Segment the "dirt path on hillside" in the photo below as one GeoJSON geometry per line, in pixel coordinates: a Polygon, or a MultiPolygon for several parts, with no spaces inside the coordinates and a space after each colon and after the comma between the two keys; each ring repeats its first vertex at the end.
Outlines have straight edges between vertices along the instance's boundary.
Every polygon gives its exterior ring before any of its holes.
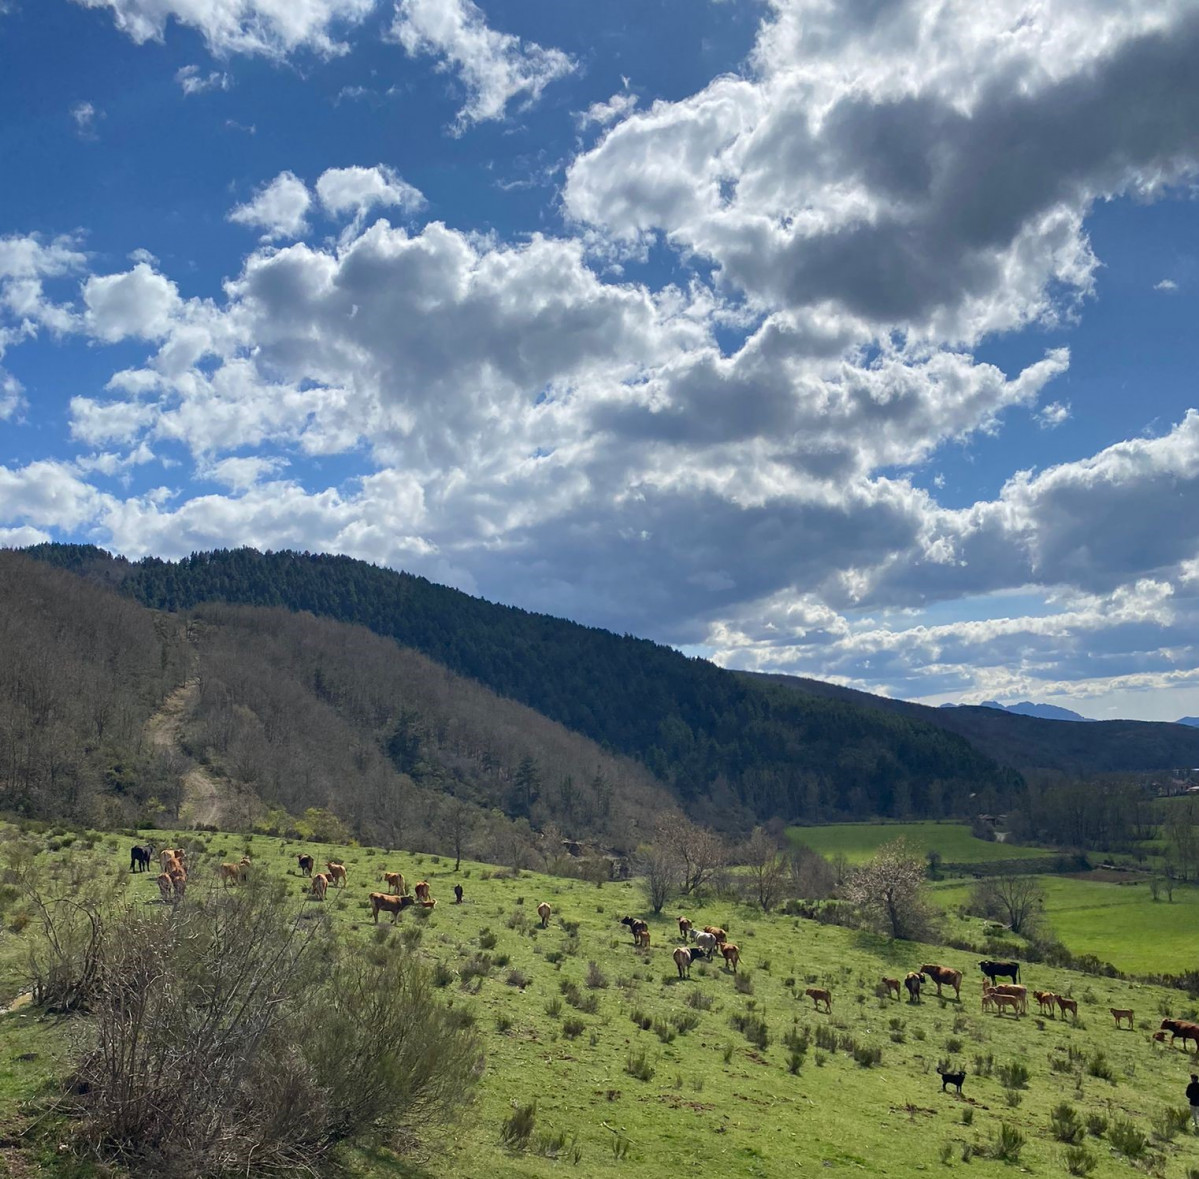
{"type": "Polygon", "coordinates": [[[145,737],[157,750],[174,755],[181,764],[180,779],[183,795],[179,817],[180,823],[186,826],[219,825],[225,812],[229,789],[218,778],[196,763],[183,752],[181,738],[183,718],[194,702],[198,688],[198,680],[193,678],[186,681],[167,698],[160,709],[146,722],[145,737]]]}

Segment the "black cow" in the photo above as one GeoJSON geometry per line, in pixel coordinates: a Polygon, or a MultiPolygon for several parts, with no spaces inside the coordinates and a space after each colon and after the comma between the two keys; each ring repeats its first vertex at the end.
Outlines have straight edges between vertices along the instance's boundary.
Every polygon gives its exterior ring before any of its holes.
{"type": "Polygon", "coordinates": [[[130,850],[131,859],[130,866],[131,872],[144,872],[148,870],[156,852],[151,844],[146,845],[133,845],[130,850]]]}
{"type": "Polygon", "coordinates": [[[985,960],[978,963],[982,971],[994,986],[998,977],[1010,978],[1013,983],[1019,983],[1019,963],[1012,961],[997,961],[985,960]]]}

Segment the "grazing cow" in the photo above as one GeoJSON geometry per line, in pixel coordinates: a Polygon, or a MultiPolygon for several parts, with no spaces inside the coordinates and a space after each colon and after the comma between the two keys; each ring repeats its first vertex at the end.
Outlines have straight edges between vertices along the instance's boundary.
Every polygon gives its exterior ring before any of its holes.
{"type": "Polygon", "coordinates": [[[417,883],[413,886],[413,890],[418,901],[426,901],[430,899],[430,884],[426,881],[422,881],[417,883]]]}
{"type": "Polygon", "coordinates": [[[311,888],[311,894],[321,901],[325,899],[329,881],[328,876],[324,873],[317,873],[312,877],[311,888]]]}
{"type": "Polygon", "coordinates": [[[402,873],[398,872],[389,872],[385,870],[382,874],[382,878],[393,894],[398,895],[406,895],[408,890],[402,873]]]}
{"type": "Polygon", "coordinates": [[[705,932],[697,932],[693,931],[694,948],[696,952],[702,952],[710,961],[718,945],[713,935],[705,932]]]}
{"type": "Polygon", "coordinates": [[[336,887],[340,881],[340,887],[347,887],[347,871],[344,864],[336,862],[327,862],[326,867],[329,880],[332,885],[336,887]]]}
{"type": "Polygon", "coordinates": [[[643,931],[648,931],[648,927],[645,921],[630,916],[626,916],[620,919],[620,923],[628,927],[632,934],[635,946],[641,943],[639,935],[643,931]]]}
{"type": "Polygon", "coordinates": [[[1063,1017],[1069,1011],[1077,1021],[1078,1009],[1076,1000],[1058,995],[1055,1000],[1063,1017]]]}
{"type": "Polygon", "coordinates": [[[536,910],[540,920],[541,927],[547,929],[552,912],[551,906],[545,901],[539,903],[536,910]]]}
{"type": "Polygon", "coordinates": [[[962,1093],[962,1085],[967,1075],[965,1071],[954,1073],[943,1071],[939,1066],[936,1071],[940,1076],[942,1080],[942,1089],[944,1093],[948,1085],[954,1085],[959,1095],[962,1093]]]}
{"type": "Polygon", "coordinates": [[[414,904],[414,898],[408,896],[394,895],[372,892],[369,897],[372,912],[373,922],[377,924],[379,912],[390,912],[392,916],[392,924],[395,924],[403,909],[414,904]]]}
{"type": "Polygon", "coordinates": [[[736,974],[740,958],[739,949],[736,944],[727,942],[721,945],[721,953],[726,965],[731,967],[736,974]]]}
{"type": "Polygon", "coordinates": [[[909,995],[909,1003],[919,1003],[921,989],[926,981],[925,976],[918,972],[908,972],[903,979],[903,984],[909,995]]]}
{"type": "Polygon", "coordinates": [[[1196,1050],[1199,1051],[1199,1023],[1167,1018],[1162,1020],[1160,1027],[1162,1031],[1169,1031],[1171,1035],[1171,1046],[1179,1036],[1183,1039],[1184,1052],[1188,1040],[1194,1040],[1196,1044],[1196,1050]]]}
{"type": "Polygon", "coordinates": [[[161,872],[157,878],[157,882],[163,903],[168,903],[172,900],[173,888],[173,883],[170,874],[166,872],[161,872]]]}
{"type": "Polygon", "coordinates": [[[459,904],[463,903],[464,890],[462,884],[456,884],[453,889],[453,891],[455,898],[455,904],[459,904]]]}
{"type": "Polygon", "coordinates": [[[888,998],[894,997],[898,1001],[900,998],[901,981],[897,978],[890,978],[883,976],[881,980],[881,984],[886,990],[888,998]]]}
{"type": "Polygon", "coordinates": [[[938,997],[942,997],[942,985],[952,986],[955,992],[955,998],[960,1001],[960,988],[962,980],[962,971],[936,964],[925,964],[920,967],[920,973],[928,976],[936,984],[938,997]]]}
{"type": "Polygon", "coordinates": [[[1047,1013],[1051,1015],[1056,1015],[1056,1001],[1057,997],[1055,993],[1046,991],[1034,991],[1033,994],[1039,1005],[1042,1014],[1047,1013]]]}
{"type": "Polygon", "coordinates": [[[130,872],[143,872],[147,871],[154,857],[154,850],[151,844],[145,845],[133,845],[130,852],[131,856],[130,872]]]}
{"type": "Polygon", "coordinates": [[[723,928],[710,926],[704,926],[704,932],[711,934],[719,945],[724,945],[727,940],[727,933],[723,928]]]}
{"type": "Polygon", "coordinates": [[[218,873],[223,887],[227,887],[231,884],[238,884],[242,877],[242,868],[241,864],[235,863],[223,863],[219,866],[218,873]]]}
{"type": "Polygon", "coordinates": [[[689,977],[690,968],[692,960],[692,951],[685,947],[678,947],[673,952],[672,956],[675,962],[678,972],[679,978],[689,977]]]}
{"type": "Polygon", "coordinates": [[[1019,983],[1019,963],[1012,961],[997,961],[985,960],[978,963],[983,974],[989,979],[991,984],[995,984],[998,977],[1006,977],[1011,979],[1012,983],[1019,983]]]}
{"type": "Polygon", "coordinates": [[[313,856],[306,854],[301,854],[297,856],[297,861],[302,875],[306,878],[311,878],[315,864],[313,856]]]}
{"type": "Polygon", "coordinates": [[[821,988],[810,987],[805,990],[805,994],[813,1000],[815,1009],[820,1011],[820,1004],[824,1003],[826,1013],[831,1014],[831,994],[829,990],[821,988]]]}
{"type": "Polygon", "coordinates": [[[425,899],[418,902],[423,909],[430,910],[436,907],[437,903],[437,899],[425,899]]]}
{"type": "Polygon", "coordinates": [[[1119,1028],[1122,1020],[1127,1020],[1129,1030],[1133,1029],[1134,1013],[1132,1009],[1114,1009],[1109,1009],[1115,1020],[1116,1027],[1119,1028]]]}
{"type": "Polygon", "coordinates": [[[692,922],[686,917],[681,915],[677,917],[679,929],[680,937],[687,938],[688,934],[693,928],[692,922]]]}

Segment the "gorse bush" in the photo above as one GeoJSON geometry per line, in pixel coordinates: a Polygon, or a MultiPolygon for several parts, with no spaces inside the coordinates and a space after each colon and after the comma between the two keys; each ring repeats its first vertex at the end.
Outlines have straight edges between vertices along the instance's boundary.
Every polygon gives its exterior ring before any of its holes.
{"type": "Polygon", "coordinates": [[[1108,1131],[1108,1139],[1115,1150],[1131,1159],[1136,1159],[1143,1156],[1148,1145],[1148,1139],[1130,1119],[1120,1119],[1112,1123],[1108,1131]]]}
{"type": "Polygon", "coordinates": [[[1087,1176],[1095,1169],[1097,1162],[1096,1156],[1084,1146],[1076,1145],[1071,1145],[1064,1150],[1063,1158],[1066,1168],[1070,1174],[1081,1177],[1087,1176]]]}
{"type": "Polygon", "coordinates": [[[1075,1109],[1068,1102],[1060,1102],[1050,1113],[1050,1128],[1056,1140],[1069,1144],[1077,1144],[1084,1137],[1084,1127],[1075,1109]]]}
{"type": "Polygon", "coordinates": [[[392,942],[371,948],[370,956],[347,951],[321,922],[301,921],[279,886],[262,883],[229,892],[190,892],[186,906],[121,911],[106,928],[101,947],[93,1045],[76,1064],[75,1098],[84,1136],[100,1154],[114,1156],[131,1172],[198,1175],[311,1167],[331,1159],[341,1144],[384,1140],[446,1119],[470,1092],[481,1058],[477,1039],[436,997],[427,968],[392,942]]]}
{"type": "Polygon", "coordinates": [[[1005,1162],[1014,1163],[1018,1161],[1025,1142],[1025,1137],[1016,1127],[1004,1122],[1000,1126],[990,1145],[990,1153],[992,1157],[1005,1162]]]}

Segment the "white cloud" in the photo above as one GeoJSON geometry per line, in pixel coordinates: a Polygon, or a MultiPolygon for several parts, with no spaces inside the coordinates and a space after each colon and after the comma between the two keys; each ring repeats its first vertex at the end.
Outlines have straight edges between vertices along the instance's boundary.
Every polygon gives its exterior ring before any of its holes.
{"type": "Polygon", "coordinates": [[[311,196],[305,184],[289,171],[284,171],[268,184],[257,191],[251,200],[233,209],[228,215],[229,220],[249,227],[263,229],[262,240],[267,241],[298,237],[307,232],[306,215],[311,204],[311,196]]]}
{"type": "Polygon", "coordinates": [[[75,124],[78,135],[86,139],[95,137],[95,127],[98,120],[104,117],[103,112],[97,110],[93,103],[86,101],[81,101],[74,104],[70,109],[70,115],[75,124]]]}
{"type": "Polygon", "coordinates": [[[1069,404],[1055,401],[1045,406],[1035,414],[1039,425],[1044,429],[1054,428],[1062,424],[1071,417],[1071,409],[1069,404]]]}
{"type": "Polygon", "coordinates": [[[117,26],[137,43],[163,40],[170,19],[199,32],[215,55],[248,54],[280,58],[301,49],[328,56],[344,52],[347,46],[336,39],[333,30],[358,24],[375,8],[375,0],[74,0],[85,7],[111,10],[117,26]]]}
{"type": "Polygon", "coordinates": [[[1171,279],[1167,278],[1160,281],[1154,285],[1154,290],[1169,293],[1176,292],[1179,288],[1178,283],[1171,279]]]}
{"type": "Polygon", "coordinates": [[[212,90],[228,90],[231,84],[230,76],[225,72],[214,71],[204,74],[200,66],[193,64],[181,67],[176,73],[175,77],[185,95],[189,96],[203,93],[212,90]]]}
{"type": "Polygon", "coordinates": [[[258,485],[267,477],[275,474],[286,466],[286,461],[278,457],[272,458],[251,456],[225,458],[199,470],[198,474],[222,485],[235,493],[243,493],[258,485]]]}
{"type": "Polygon", "coordinates": [[[594,102],[587,110],[576,115],[576,123],[582,128],[593,126],[605,127],[624,118],[636,108],[638,99],[636,95],[626,90],[613,95],[605,102],[594,102]]]}
{"type": "Polygon", "coordinates": [[[154,271],[148,263],[141,261],[130,271],[120,274],[88,278],[82,288],[87,330],[98,339],[113,342],[131,337],[146,339],[159,339],[166,335],[174,317],[181,307],[181,301],[174,283],[154,271]]]}
{"type": "Polygon", "coordinates": [[[426,204],[423,195],[414,187],[403,180],[393,169],[381,164],[374,167],[349,167],[325,170],[315,183],[317,194],[326,212],[335,217],[351,212],[358,221],[375,207],[397,207],[403,213],[413,212],[426,204]]]}
{"type": "Polygon", "coordinates": [[[537,101],[546,86],[576,70],[575,63],[567,54],[488,27],[484,13],[470,0],[399,0],[392,34],[410,56],[428,55],[438,59],[441,68],[455,72],[466,92],[466,100],[457,117],[454,130],[459,134],[473,123],[504,118],[509,103],[520,97],[530,104],[537,101]]]}

